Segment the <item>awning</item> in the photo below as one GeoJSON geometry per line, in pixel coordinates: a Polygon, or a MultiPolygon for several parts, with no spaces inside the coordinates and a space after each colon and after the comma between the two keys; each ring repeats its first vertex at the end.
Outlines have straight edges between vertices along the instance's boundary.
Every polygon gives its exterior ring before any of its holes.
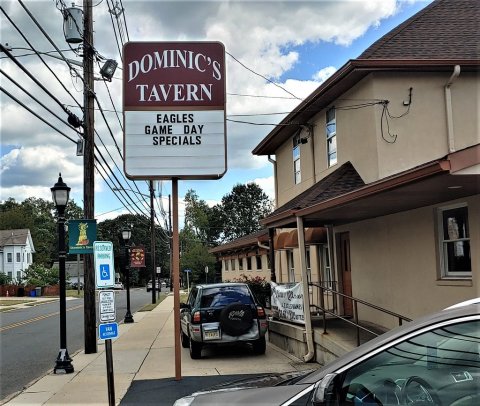
{"type": "MultiPolygon", "coordinates": [[[[305,228],[305,245],[326,244],[327,242],[327,229],[323,227],[314,227],[310,228],[305,228]]],[[[278,235],[278,240],[283,244],[281,248],[277,248],[276,244],[274,249],[281,249],[298,248],[298,229],[283,232],[278,235]]]]}

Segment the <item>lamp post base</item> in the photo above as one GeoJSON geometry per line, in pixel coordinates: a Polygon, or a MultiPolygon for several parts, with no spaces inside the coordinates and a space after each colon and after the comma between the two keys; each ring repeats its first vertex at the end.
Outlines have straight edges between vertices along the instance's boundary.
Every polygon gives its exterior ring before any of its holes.
{"type": "Polygon", "coordinates": [[[124,318],[124,323],[133,323],[134,321],[132,314],[128,311],[127,312],[124,318]]]}
{"type": "Polygon", "coordinates": [[[74,368],[70,361],[72,361],[68,354],[68,351],[65,349],[60,349],[60,351],[56,361],[56,364],[54,368],[54,374],[65,374],[72,373],[74,372],[74,368]]]}

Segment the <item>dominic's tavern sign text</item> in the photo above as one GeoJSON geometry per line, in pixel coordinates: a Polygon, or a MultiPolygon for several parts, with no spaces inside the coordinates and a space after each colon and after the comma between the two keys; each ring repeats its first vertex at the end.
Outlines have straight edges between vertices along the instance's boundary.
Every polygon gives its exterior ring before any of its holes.
{"type": "Polygon", "coordinates": [[[182,179],[219,179],[226,171],[225,80],[225,54],[223,44],[216,42],[129,42],[124,47],[124,67],[123,76],[125,173],[131,179],[166,179],[176,177],[182,179]]]}

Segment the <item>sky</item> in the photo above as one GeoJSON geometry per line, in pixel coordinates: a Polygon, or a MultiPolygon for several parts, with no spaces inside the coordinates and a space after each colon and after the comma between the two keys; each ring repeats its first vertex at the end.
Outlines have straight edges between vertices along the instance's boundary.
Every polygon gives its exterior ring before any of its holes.
{"type": "MultiPolygon", "coordinates": [[[[95,175],[95,217],[99,222],[126,213],[139,213],[149,216],[148,182],[128,180],[123,172],[122,63],[122,43],[141,41],[218,41],[224,43],[226,54],[227,173],[220,180],[179,181],[180,221],[182,225],[183,197],[192,188],[201,199],[212,205],[219,202],[238,183],[256,182],[270,197],[274,199],[273,167],[266,157],[253,156],[251,152],[266,135],[296,106],[350,59],[356,58],[377,39],[429,4],[432,0],[205,1],[118,0],[93,0],[94,46],[98,56],[94,76],[100,78],[99,70],[105,59],[114,59],[120,64],[111,82],[95,80],[94,90],[102,111],[95,110],[96,145],[103,157],[95,175]],[[134,192],[115,193],[110,188],[123,188],[134,192]]],[[[66,124],[65,107],[82,119],[83,87],[81,66],[71,65],[75,70],[69,68],[55,49],[61,50],[64,56],[81,64],[83,55],[77,44],[68,44],[64,38],[62,8],[71,6],[72,1],[54,0],[0,0],[1,10],[0,39],[20,66],[1,52],[0,132],[1,136],[0,154],[0,200],[14,198],[18,203],[29,197],[51,198],[50,190],[61,172],[63,179],[71,188],[71,198],[83,208],[83,157],[76,155],[77,132],[66,124]],[[42,61],[33,50],[42,54],[42,61]]],[[[155,182],[157,222],[164,225],[171,185],[170,181],[155,182]]]]}

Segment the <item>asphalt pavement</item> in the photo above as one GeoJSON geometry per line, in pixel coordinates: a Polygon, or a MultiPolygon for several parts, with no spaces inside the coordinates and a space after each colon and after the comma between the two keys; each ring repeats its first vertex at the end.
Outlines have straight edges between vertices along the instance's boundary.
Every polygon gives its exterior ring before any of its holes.
{"type": "MultiPolygon", "coordinates": [[[[206,389],[219,383],[228,382],[247,376],[269,372],[283,372],[308,369],[319,365],[314,363],[306,364],[269,343],[265,355],[258,356],[242,347],[234,349],[206,349],[201,360],[192,360],[187,349],[181,348],[181,379],[175,380],[175,360],[173,302],[173,295],[171,294],[151,311],[134,313],[134,323],[119,325],[119,336],[112,341],[114,388],[114,398],[117,405],[141,405],[145,404],[172,405],[176,399],[195,391],[206,389]]],[[[56,375],[51,371],[2,404],[11,405],[108,405],[109,395],[104,341],[99,341],[98,352],[94,354],[86,354],[81,350],[71,358],[75,371],[65,375],[56,375]]]]}

